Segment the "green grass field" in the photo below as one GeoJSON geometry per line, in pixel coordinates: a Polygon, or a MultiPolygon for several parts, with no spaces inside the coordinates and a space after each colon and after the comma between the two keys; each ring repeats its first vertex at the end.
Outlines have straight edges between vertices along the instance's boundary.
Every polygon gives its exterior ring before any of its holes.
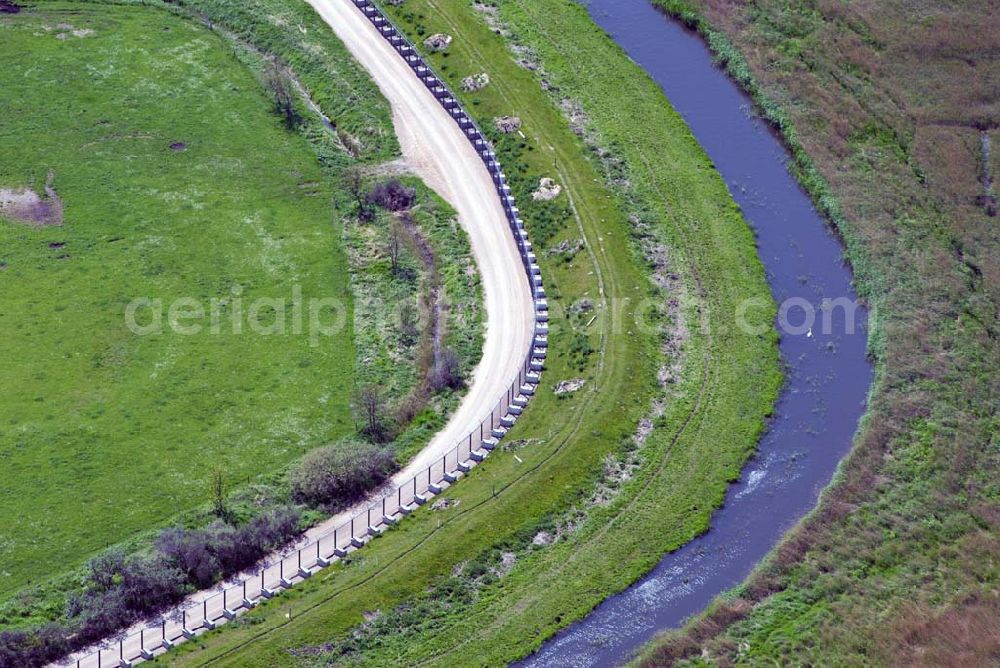
{"type": "Polygon", "coordinates": [[[497,116],[515,113],[522,118],[524,136],[495,137],[503,164],[534,235],[547,241],[538,248],[555,314],[546,382],[506,445],[445,496],[458,503],[445,510],[422,509],[349,560],[295,588],[236,623],[204,637],[163,660],[172,665],[273,665],[288,662],[291,649],[302,665],[332,661],[345,665],[495,665],[523,655],[560,627],[581,616],[606,595],[629,584],[668,551],[705,530],[710,512],[753,448],[780,381],[774,338],[748,338],[730,330],[734,306],[742,298],[767,296],[767,290],[749,232],[709,162],[656,86],[591,23],[582,7],[556,0],[505,1],[502,15],[545,64],[547,78],[585,111],[589,147],[574,133],[552,95],[543,91],[536,74],[516,65],[507,45],[464,0],[410,0],[394,13],[413,38],[444,31],[456,37],[448,51],[431,59],[455,87],[464,76],[487,71],[493,84],[462,98],[485,127],[497,116]],[[536,206],[526,195],[543,175],[557,179],[567,190],[551,207],[536,206]],[[635,315],[647,297],[657,305],[657,332],[635,326],[635,315]],[[550,389],[559,381],[575,377],[587,379],[583,390],[559,399],[550,389]],[[584,298],[595,302],[593,322],[564,310],[584,298]],[[627,482],[606,474],[607,462],[622,460],[632,473],[627,482]],[[651,275],[677,274],[666,292],[654,288],[651,275]],[[586,243],[578,253],[546,253],[578,238],[586,243]],[[650,416],[652,432],[636,445],[637,424],[650,416]],[[540,531],[558,536],[550,545],[532,543],[540,531]],[[512,567],[494,570],[505,552],[515,556],[512,567]],[[673,380],[662,387],[656,377],[662,367],[673,380]],[[666,402],[659,418],[651,407],[654,397],[666,402]],[[647,117],[642,135],[634,133],[636,117],[647,117]]]}
{"type": "Polygon", "coordinates": [[[245,315],[258,297],[291,300],[294,285],[304,298],[335,297],[349,312],[351,300],[331,186],[306,139],[283,128],[260,84],[223,39],[197,24],[151,9],[52,2],[0,19],[0,188],[33,187],[41,193],[48,171],[66,210],[63,226],[40,228],[0,219],[0,458],[5,474],[0,490],[0,598],[49,575],[50,569],[76,566],[99,550],[208,500],[213,471],[223,470],[228,486],[275,470],[306,451],[354,430],[348,404],[353,383],[354,351],[350,316],[343,331],[312,346],[308,335],[260,335],[230,326],[238,289],[245,315]],[[125,305],[139,297],[162,300],[165,308],[178,297],[230,300],[222,309],[221,334],[135,336],[125,327],[125,305]]]}

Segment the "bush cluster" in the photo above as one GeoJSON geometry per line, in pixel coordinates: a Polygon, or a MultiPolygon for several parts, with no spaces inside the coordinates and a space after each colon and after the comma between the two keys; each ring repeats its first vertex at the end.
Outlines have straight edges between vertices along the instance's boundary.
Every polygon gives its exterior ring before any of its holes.
{"type": "Polygon", "coordinates": [[[179,602],[190,590],[210,586],[220,579],[250,567],[270,552],[286,543],[298,534],[299,512],[292,508],[280,508],[257,517],[239,528],[218,521],[205,529],[168,529],[161,533],[151,554],[127,557],[116,549],[90,561],[86,590],[70,597],[66,606],[65,621],[34,629],[0,632],[0,668],[42,666],[118,632],[179,602]]]}
{"type": "Polygon", "coordinates": [[[169,560],[170,564],[184,574],[187,581],[199,588],[208,587],[226,575],[239,572],[251,566],[271,551],[285,544],[298,533],[299,513],[294,509],[280,509],[267,514],[258,516],[242,527],[234,527],[218,520],[205,529],[190,529],[175,528],[165,530],[156,541],[157,551],[169,560]]]}
{"type": "Polygon", "coordinates": [[[430,381],[431,389],[436,392],[445,389],[459,389],[465,385],[461,360],[456,352],[450,348],[445,348],[436,361],[430,375],[430,381]]]}
{"type": "Polygon", "coordinates": [[[362,442],[349,441],[317,449],[309,453],[291,473],[292,494],[295,501],[322,508],[338,508],[359,500],[386,481],[397,466],[391,451],[385,448],[362,442]]]}
{"type": "Polygon", "coordinates": [[[413,206],[416,198],[416,189],[406,186],[396,179],[390,179],[375,186],[366,197],[367,203],[377,205],[387,210],[395,212],[403,211],[413,206]]]}

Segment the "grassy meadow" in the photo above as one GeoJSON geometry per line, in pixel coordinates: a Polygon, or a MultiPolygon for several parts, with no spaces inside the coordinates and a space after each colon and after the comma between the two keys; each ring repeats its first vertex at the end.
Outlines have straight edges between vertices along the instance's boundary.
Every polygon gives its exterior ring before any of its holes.
{"type": "MultiPolygon", "coordinates": [[[[47,2],[0,19],[0,188],[32,187],[42,193],[48,172],[66,211],[62,226],[38,227],[0,218],[0,462],[5,470],[0,492],[0,598],[49,575],[52,568],[72,568],[103,548],[209,500],[214,471],[223,471],[227,487],[270,473],[305,452],[355,430],[348,406],[355,365],[351,317],[339,332],[312,345],[307,335],[293,335],[290,309],[287,334],[259,335],[249,331],[249,307],[257,297],[291,301],[294,288],[303,298],[335,298],[350,315],[351,297],[331,185],[304,137],[284,129],[261,85],[223,40],[201,25],[150,9],[47,2]],[[204,318],[205,331],[188,337],[172,332],[164,312],[164,333],[137,337],[125,325],[126,306],[135,298],[162,299],[163,309],[182,296],[209,308],[210,299],[220,300],[220,334],[211,334],[204,318]],[[240,299],[243,311],[241,333],[231,324],[240,299]]],[[[259,322],[274,324],[274,309],[264,308],[259,322]]],[[[141,324],[152,322],[152,308],[137,313],[141,324]]]]}

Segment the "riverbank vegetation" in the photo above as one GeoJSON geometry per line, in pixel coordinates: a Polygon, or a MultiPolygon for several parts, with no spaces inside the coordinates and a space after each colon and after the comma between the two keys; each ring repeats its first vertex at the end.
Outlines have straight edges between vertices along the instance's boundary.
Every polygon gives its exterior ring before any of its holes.
{"type": "Polygon", "coordinates": [[[761,113],[776,125],[791,147],[799,177],[845,240],[860,292],[873,305],[872,344],[878,375],[867,418],[854,449],[817,508],[747,581],[683,631],[667,635],[648,649],[643,664],[811,663],[833,665],[982,665],[995,661],[1000,509],[997,376],[1000,372],[1000,241],[995,233],[997,158],[993,149],[1000,125],[1000,64],[994,56],[1000,45],[1000,16],[992,3],[811,2],[792,4],[767,0],[746,5],[682,0],[656,0],[704,34],[732,75],[755,96],[761,113]]]}
{"type": "Polygon", "coordinates": [[[63,226],[28,225],[0,214],[0,270],[10,341],[25,343],[4,367],[4,390],[39,394],[2,403],[12,425],[0,453],[12,465],[4,506],[16,520],[1,529],[5,588],[0,607],[0,665],[32,665],[112,632],[252,563],[377,483],[426,443],[459,400],[465,379],[481,355],[482,295],[467,238],[449,207],[415,178],[384,176],[383,164],[397,153],[386,103],[316,16],[295,5],[280,19],[255,20],[268,2],[237,10],[208,2],[196,7],[131,3],[50,2],[0,19],[5,49],[31,59],[30,79],[12,54],[3,103],[17,107],[0,121],[0,137],[13,156],[0,169],[0,184],[28,184],[65,204],[63,226]],[[285,313],[269,312],[269,326],[283,317],[286,329],[270,337],[228,326],[227,310],[219,336],[166,334],[137,338],[126,329],[123,313],[130,297],[217,299],[234,312],[259,297],[284,299],[285,313]],[[329,459],[296,461],[302,453],[325,444],[339,466],[364,465],[368,488],[336,483],[329,459]],[[331,335],[318,333],[294,314],[309,316],[311,299],[333,302],[320,323],[331,335]],[[368,431],[361,398],[377,386],[379,434],[368,431]],[[40,366],[45,345],[66,353],[48,369],[40,366]],[[366,456],[369,446],[346,437],[356,431],[379,444],[377,457],[366,456]],[[99,400],[54,416],[59,406],[93,400],[95,386],[99,400]],[[63,79],[73,71],[81,89],[67,92],[63,79]],[[385,200],[386,192],[405,192],[405,202],[385,200]],[[40,308],[40,287],[55,308],[40,308]],[[316,114],[316,100],[323,100],[326,123],[316,114]],[[86,99],[86,114],[68,112],[86,99]]]}
{"type": "MultiPolygon", "coordinates": [[[[456,486],[346,560],[171,656],[174,664],[274,665],[292,657],[304,665],[496,664],[522,656],[612,592],[629,585],[666,552],[706,529],[709,517],[755,445],[780,383],[774,335],[748,336],[732,326],[737,303],[746,298],[770,301],[751,235],[717,173],[656,86],[573,4],[542,0],[502,3],[497,17],[462,0],[408,0],[397,8],[387,7],[416,42],[438,33],[453,36],[450,45],[430,58],[456,91],[469,75],[490,83],[462,94],[464,103],[494,140],[532,235],[546,240],[537,245],[554,315],[544,384],[504,445],[456,486]],[[563,187],[554,198],[534,198],[545,178],[563,187]],[[635,133],[635,118],[644,118],[643,133],[635,133]]],[[[774,311],[766,306],[750,314],[756,324],[770,324],[774,311]]]]}

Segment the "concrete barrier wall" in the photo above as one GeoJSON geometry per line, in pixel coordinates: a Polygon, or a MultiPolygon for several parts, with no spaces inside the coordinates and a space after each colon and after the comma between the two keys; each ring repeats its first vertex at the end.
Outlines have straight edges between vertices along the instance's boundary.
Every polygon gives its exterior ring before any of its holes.
{"type": "Polygon", "coordinates": [[[366,542],[401,519],[455,482],[486,458],[513,425],[537,389],[548,346],[548,308],[540,270],[520,214],[490,142],[451,91],[421,57],[416,49],[371,0],[351,0],[406,62],[462,130],[491,175],[521,257],[522,267],[533,292],[535,334],[523,363],[489,415],[440,460],[379,499],[344,524],[301,547],[292,548],[260,569],[259,573],[222,586],[218,592],[193,605],[166,612],[163,622],[131,632],[106,644],[105,648],[75,655],[69,664],[82,668],[103,668],[109,666],[129,666],[151,659],[230,620],[364,546],[366,542]]]}

